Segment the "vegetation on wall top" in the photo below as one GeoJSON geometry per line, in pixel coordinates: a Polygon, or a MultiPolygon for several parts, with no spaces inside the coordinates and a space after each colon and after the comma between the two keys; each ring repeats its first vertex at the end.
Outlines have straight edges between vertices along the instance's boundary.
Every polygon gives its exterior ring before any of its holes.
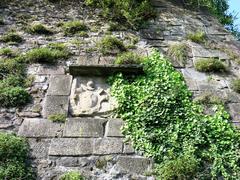
{"type": "Polygon", "coordinates": [[[121,74],[115,76],[110,79],[112,83],[112,93],[118,101],[119,106],[117,110],[118,115],[125,121],[123,131],[125,136],[134,143],[134,147],[145,154],[146,156],[154,158],[157,165],[156,172],[160,179],[172,180],[173,179],[237,179],[240,175],[240,168],[239,164],[240,158],[239,151],[240,145],[239,141],[240,135],[239,130],[235,129],[231,124],[229,115],[224,109],[222,103],[214,105],[215,115],[207,115],[203,113],[203,107],[192,100],[192,96],[185,83],[182,75],[173,68],[169,61],[157,52],[155,52],[143,62],[145,74],[137,77],[126,77],[121,74]]]}

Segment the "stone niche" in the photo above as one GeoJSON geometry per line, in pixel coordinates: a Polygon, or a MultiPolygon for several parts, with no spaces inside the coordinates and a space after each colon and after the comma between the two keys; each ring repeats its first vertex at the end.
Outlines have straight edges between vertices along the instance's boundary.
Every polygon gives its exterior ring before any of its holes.
{"type": "Polygon", "coordinates": [[[73,76],[73,80],[71,88],[70,99],[70,106],[69,108],[71,116],[76,117],[107,117],[111,116],[113,111],[117,108],[117,103],[114,97],[110,96],[110,87],[107,83],[107,79],[109,76],[120,72],[128,75],[139,74],[143,73],[142,67],[137,65],[81,65],[77,65],[73,66],[70,66],[69,70],[71,75],[73,76]]]}
{"type": "Polygon", "coordinates": [[[110,88],[108,84],[106,82],[106,78],[100,77],[91,77],[77,76],[79,77],[74,77],[72,84],[71,90],[70,101],[70,114],[75,117],[84,116],[107,116],[111,115],[111,113],[117,106],[117,104],[114,98],[110,96],[110,88]]]}

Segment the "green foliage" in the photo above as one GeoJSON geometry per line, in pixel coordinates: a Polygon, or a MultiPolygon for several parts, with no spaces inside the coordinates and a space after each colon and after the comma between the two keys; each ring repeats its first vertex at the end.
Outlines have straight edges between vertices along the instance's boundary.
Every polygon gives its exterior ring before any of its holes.
{"type": "Polygon", "coordinates": [[[179,180],[183,180],[190,179],[195,176],[195,174],[198,168],[199,164],[198,160],[190,153],[187,153],[183,155],[178,157],[175,159],[164,162],[161,166],[158,167],[159,171],[157,171],[157,174],[159,174],[159,180],[172,180],[174,179],[179,180]]]}
{"type": "Polygon", "coordinates": [[[24,76],[25,72],[26,64],[19,62],[18,63],[18,59],[7,59],[0,61],[0,80],[7,77],[9,75],[20,76],[18,77],[23,76],[24,76]]]}
{"type": "Polygon", "coordinates": [[[68,172],[61,176],[60,179],[61,180],[84,180],[85,179],[79,172],[75,171],[70,171],[72,172],[68,172]]]}
{"type": "Polygon", "coordinates": [[[208,58],[204,59],[199,59],[195,64],[195,68],[197,71],[204,72],[227,72],[227,68],[220,60],[212,58],[208,58]]]}
{"type": "Polygon", "coordinates": [[[23,38],[18,34],[15,32],[11,32],[13,31],[9,32],[3,35],[1,39],[1,41],[5,42],[6,43],[19,43],[23,42],[23,38]]]}
{"type": "Polygon", "coordinates": [[[18,137],[14,135],[4,133],[0,133],[0,179],[30,179],[28,180],[34,179],[30,168],[28,163],[27,162],[28,157],[29,147],[25,139],[18,137]]]}
{"type": "Polygon", "coordinates": [[[47,47],[43,47],[39,48],[33,49],[26,53],[25,58],[28,62],[35,63],[55,63],[60,59],[65,59],[69,58],[70,53],[68,51],[64,50],[60,50],[59,51],[60,47],[55,47],[51,48],[47,47]]]}
{"type": "Polygon", "coordinates": [[[136,77],[123,76],[122,73],[111,78],[112,86],[111,92],[118,102],[118,108],[116,112],[124,121],[123,133],[127,139],[133,142],[135,149],[144,153],[146,156],[154,158],[159,172],[169,171],[171,165],[176,171],[175,177],[183,177],[183,173],[187,177],[191,173],[191,179],[204,179],[203,177],[210,177],[205,179],[238,179],[240,176],[240,155],[239,151],[240,145],[239,141],[240,135],[239,130],[235,129],[230,122],[230,117],[222,105],[215,105],[215,115],[207,115],[203,113],[203,107],[197,104],[192,101],[192,96],[185,83],[182,75],[174,69],[168,60],[155,51],[143,64],[145,73],[136,77]],[[180,166],[184,165],[185,155],[191,155],[189,158],[189,165],[185,168],[180,166]],[[186,170],[186,174],[182,171],[186,170]],[[176,165],[172,162],[175,161],[176,165]]]}
{"type": "Polygon", "coordinates": [[[30,96],[26,90],[21,87],[7,87],[0,89],[0,107],[17,107],[22,106],[29,102],[30,100],[30,96]]]}
{"type": "Polygon", "coordinates": [[[167,51],[168,56],[169,56],[173,59],[184,65],[185,65],[187,60],[188,54],[188,47],[187,45],[183,43],[182,44],[178,43],[180,44],[174,44],[170,46],[168,52],[167,51]]]}
{"type": "Polygon", "coordinates": [[[0,50],[0,55],[8,57],[14,57],[16,55],[11,48],[3,48],[1,49],[0,50]]]}
{"type": "Polygon", "coordinates": [[[132,52],[126,52],[124,53],[123,53],[119,55],[118,56],[115,61],[115,64],[140,64],[143,60],[143,58],[137,54],[132,52]]]}
{"type": "Polygon", "coordinates": [[[105,36],[97,45],[101,53],[105,55],[114,54],[115,54],[126,51],[127,50],[122,41],[113,36],[105,36]]]}
{"type": "Polygon", "coordinates": [[[51,114],[53,115],[49,115],[48,118],[50,120],[54,122],[64,123],[66,120],[67,116],[64,114],[51,114]]]}
{"type": "Polygon", "coordinates": [[[67,22],[63,23],[62,27],[64,31],[65,35],[72,35],[84,32],[88,30],[88,28],[83,22],[79,21],[69,21],[71,22],[67,22]]]}
{"type": "Polygon", "coordinates": [[[103,1],[95,0],[85,0],[85,3],[90,6],[99,8],[103,9],[101,15],[111,21],[116,22],[117,22],[122,25],[123,23],[126,27],[127,26],[134,28],[137,28],[144,24],[147,20],[152,18],[155,17],[155,13],[151,4],[149,0],[101,0],[103,1]]]}
{"type": "Polygon", "coordinates": [[[4,20],[0,15],[0,25],[4,25],[5,24],[4,20]]]}
{"type": "Polygon", "coordinates": [[[49,28],[44,25],[40,23],[35,23],[31,25],[28,29],[29,32],[35,34],[42,34],[49,35],[53,34],[53,33],[49,28]]]}
{"type": "Polygon", "coordinates": [[[202,43],[206,42],[207,37],[205,33],[201,31],[197,31],[196,33],[191,33],[187,35],[187,39],[188,39],[194,42],[198,43],[202,43]]]}
{"type": "Polygon", "coordinates": [[[206,92],[204,93],[199,96],[195,98],[195,102],[196,102],[203,105],[207,106],[212,105],[224,105],[224,100],[222,99],[218,96],[213,94],[214,93],[208,92],[206,92]]]}
{"type": "Polygon", "coordinates": [[[240,79],[236,79],[232,81],[231,84],[232,87],[235,92],[240,93],[240,79]]]}

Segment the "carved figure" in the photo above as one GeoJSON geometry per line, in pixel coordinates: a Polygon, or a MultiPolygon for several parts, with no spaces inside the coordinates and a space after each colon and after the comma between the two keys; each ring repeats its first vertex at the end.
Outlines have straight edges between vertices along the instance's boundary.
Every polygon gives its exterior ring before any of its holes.
{"type": "Polygon", "coordinates": [[[72,93],[70,98],[70,102],[72,111],[72,115],[75,116],[93,115],[107,112],[112,110],[112,109],[111,105],[102,107],[103,103],[110,103],[109,100],[109,96],[107,91],[100,87],[96,87],[95,83],[93,81],[89,80],[86,84],[80,83],[79,88],[77,84],[77,79],[74,79],[73,84],[72,93]]]}

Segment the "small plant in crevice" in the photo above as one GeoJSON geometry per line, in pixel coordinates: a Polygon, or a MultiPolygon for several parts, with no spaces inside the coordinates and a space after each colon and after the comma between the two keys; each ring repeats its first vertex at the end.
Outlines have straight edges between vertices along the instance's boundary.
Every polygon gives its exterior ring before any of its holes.
{"type": "Polygon", "coordinates": [[[23,39],[18,33],[14,32],[9,32],[5,34],[1,37],[1,41],[7,43],[18,43],[16,44],[23,42],[23,39]]]}
{"type": "Polygon", "coordinates": [[[11,57],[15,57],[16,55],[16,53],[10,48],[4,48],[0,49],[0,55],[3,56],[10,58],[11,57]]]}
{"type": "Polygon", "coordinates": [[[170,58],[174,60],[183,65],[186,65],[188,56],[188,46],[184,43],[177,43],[179,44],[174,44],[170,46],[167,52],[168,56],[170,56],[170,58]]]}
{"type": "Polygon", "coordinates": [[[0,135],[0,157],[1,155],[0,162],[0,179],[23,179],[34,180],[35,178],[32,168],[31,169],[30,164],[28,161],[29,157],[28,157],[30,149],[26,139],[22,138],[23,137],[18,137],[15,135],[1,132],[0,135]]]}
{"type": "Polygon", "coordinates": [[[151,56],[147,57],[143,63],[144,74],[139,76],[131,77],[121,74],[116,75],[110,78],[111,88],[111,93],[116,99],[118,103],[118,107],[116,110],[118,117],[124,119],[123,133],[127,139],[132,142],[136,151],[142,152],[145,156],[153,158],[155,161],[156,172],[160,179],[214,179],[238,179],[240,176],[240,167],[239,163],[240,159],[239,153],[240,145],[239,141],[240,135],[240,131],[231,124],[230,116],[222,104],[218,104],[214,105],[213,114],[204,114],[204,107],[192,101],[192,93],[188,90],[182,74],[174,69],[170,62],[164,56],[155,51],[151,56]]]}
{"type": "Polygon", "coordinates": [[[60,123],[64,123],[65,122],[67,117],[66,114],[51,114],[53,115],[49,115],[48,118],[50,120],[54,122],[60,123]]]}
{"type": "Polygon", "coordinates": [[[68,59],[70,55],[69,51],[61,49],[60,51],[58,46],[58,48],[54,47],[54,48],[45,47],[41,47],[39,48],[33,49],[27,52],[24,56],[27,62],[34,63],[55,63],[60,59],[68,59]]]}
{"type": "Polygon", "coordinates": [[[3,17],[0,16],[0,25],[5,25],[5,23],[3,17]]]}
{"type": "Polygon", "coordinates": [[[63,29],[65,35],[70,35],[81,34],[79,35],[83,34],[81,35],[85,34],[86,36],[86,30],[87,32],[88,28],[82,21],[71,21],[67,22],[62,23],[62,25],[61,25],[63,29]]]}
{"type": "Polygon", "coordinates": [[[219,96],[214,94],[210,92],[205,92],[195,98],[194,100],[195,102],[206,106],[219,105],[224,105],[225,101],[224,103],[224,99],[220,98],[219,96]]]}
{"type": "Polygon", "coordinates": [[[240,79],[234,79],[236,80],[232,80],[231,85],[232,88],[235,92],[240,93],[240,79]]]}
{"type": "Polygon", "coordinates": [[[118,55],[114,63],[117,64],[141,64],[144,58],[133,52],[125,52],[123,53],[118,55]]]}
{"type": "Polygon", "coordinates": [[[187,40],[188,39],[196,43],[205,43],[207,39],[207,37],[205,33],[206,32],[200,31],[196,31],[198,32],[188,34],[187,36],[187,40]]]}
{"type": "Polygon", "coordinates": [[[104,55],[108,55],[117,54],[122,52],[127,51],[127,49],[123,43],[122,41],[117,38],[113,36],[107,36],[103,37],[101,41],[99,41],[97,45],[100,52],[104,55]]]}
{"type": "Polygon", "coordinates": [[[224,63],[218,59],[212,58],[206,58],[204,59],[200,59],[195,62],[195,68],[197,71],[204,72],[227,72],[227,68],[225,64],[224,66],[224,63]]]}
{"type": "Polygon", "coordinates": [[[68,172],[64,174],[60,177],[60,180],[85,180],[85,179],[79,172],[75,171],[71,171],[69,172],[68,172]]]}
{"type": "Polygon", "coordinates": [[[48,28],[48,27],[43,24],[39,23],[34,23],[28,28],[27,29],[28,31],[33,34],[40,34],[40,35],[42,34],[49,35],[53,34],[53,31],[48,28]]]}

